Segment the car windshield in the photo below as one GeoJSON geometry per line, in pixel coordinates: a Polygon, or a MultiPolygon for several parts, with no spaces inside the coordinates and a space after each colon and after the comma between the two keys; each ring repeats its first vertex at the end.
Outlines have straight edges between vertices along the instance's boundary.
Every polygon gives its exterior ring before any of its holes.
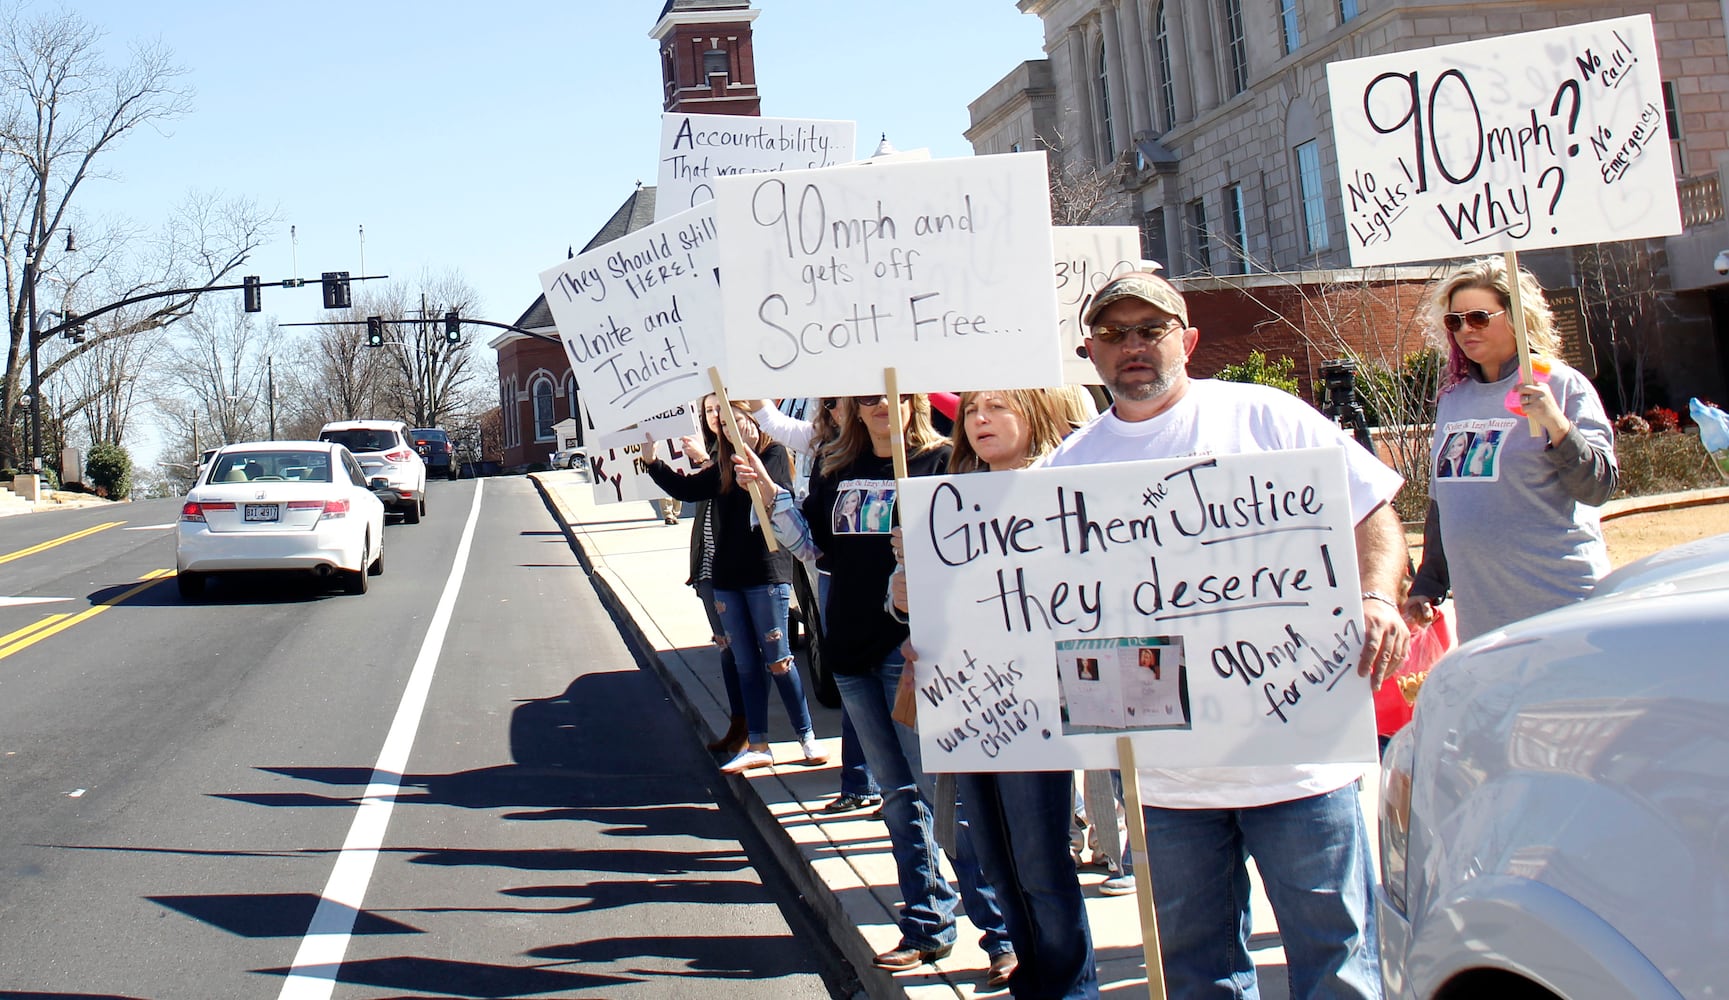
{"type": "Polygon", "coordinates": [[[270,481],[332,482],[330,453],[322,451],[259,451],[255,452],[233,452],[222,455],[216,462],[207,481],[213,483],[225,483],[270,481]]]}
{"type": "Polygon", "coordinates": [[[383,429],[348,429],[326,431],[320,434],[320,440],[336,442],[343,445],[356,454],[387,451],[397,446],[398,440],[394,431],[383,429]]]}
{"type": "Polygon", "coordinates": [[[448,446],[449,442],[448,435],[443,430],[418,428],[412,430],[411,434],[416,443],[428,443],[448,446]]]}

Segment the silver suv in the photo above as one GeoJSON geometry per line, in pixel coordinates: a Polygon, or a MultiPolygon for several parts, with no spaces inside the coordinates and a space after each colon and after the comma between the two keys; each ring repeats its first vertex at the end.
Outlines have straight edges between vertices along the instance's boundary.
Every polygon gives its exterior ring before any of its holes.
{"type": "Polygon", "coordinates": [[[416,524],[426,512],[425,490],[427,477],[426,465],[411,443],[408,426],[400,421],[378,420],[352,420],[327,423],[320,431],[319,439],[345,445],[360,463],[369,483],[388,511],[400,514],[405,524],[416,524]]]}

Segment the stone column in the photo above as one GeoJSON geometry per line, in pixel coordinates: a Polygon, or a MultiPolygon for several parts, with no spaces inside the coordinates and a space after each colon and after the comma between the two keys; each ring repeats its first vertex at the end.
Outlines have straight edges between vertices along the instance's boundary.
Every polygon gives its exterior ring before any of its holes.
{"type": "Polygon", "coordinates": [[[1069,55],[1071,80],[1073,85],[1076,134],[1066,134],[1060,137],[1063,148],[1062,153],[1065,160],[1079,150],[1093,151],[1096,138],[1092,111],[1093,93],[1092,63],[1084,29],[1079,23],[1070,27],[1066,34],[1066,44],[1069,55]]]}
{"type": "Polygon", "coordinates": [[[1124,6],[1121,20],[1123,57],[1127,70],[1126,88],[1130,94],[1131,112],[1131,134],[1158,131],[1151,112],[1151,95],[1147,70],[1147,40],[1141,14],[1141,0],[1123,0],[1124,6]]]}
{"type": "Polygon", "coordinates": [[[1111,118],[1112,140],[1118,155],[1131,146],[1132,116],[1128,100],[1116,5],[1116,0],[1106,0],[1102,7],[1102,30],[1106,69],[1106,82],[1111,118]]]}

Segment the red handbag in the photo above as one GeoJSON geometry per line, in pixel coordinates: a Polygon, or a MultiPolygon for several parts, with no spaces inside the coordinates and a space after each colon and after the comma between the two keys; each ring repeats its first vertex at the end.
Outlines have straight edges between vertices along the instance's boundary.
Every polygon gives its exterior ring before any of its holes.
{"type": "Polygon", "coordinates": [[[1374,702],[1378,736],[1390,736],[1412,720],[1415,688],[1420,685],[1421,679],[1456,643],[1456,634],[1448,613],[1442,607],[1436,607],[1432,621],[1414,634],[1404,663],[1385,679],[1374,695],[1374,702]],[[1408,701],[1402,687],[1411,687],[1412,697],[1408,701]],[[1404,686],[1400,685],[1400,678],[1409,678],[1404,686]]]}

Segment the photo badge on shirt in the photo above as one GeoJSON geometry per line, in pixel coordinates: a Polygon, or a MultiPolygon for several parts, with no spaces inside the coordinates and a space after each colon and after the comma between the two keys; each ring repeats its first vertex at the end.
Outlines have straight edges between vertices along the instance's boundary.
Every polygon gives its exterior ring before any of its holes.
{"type": "Polygon", "coordinates": [[[1509,417],[1455,421],[1447,422],[1442,429],[1442,445],[1435,461],[1434,475],[1437,480],[1444,479],[1492,482],[1499,480],[1500,452],[1519,421],[1509,417]]]}
{"type": "Polygon", "coordinates": [[[881,480],[853,479],[839,483],[835,504],[832,511],[832,530],[834,534],[887,534],[892,529],[896,487],[894,479],[881,480]]]}

